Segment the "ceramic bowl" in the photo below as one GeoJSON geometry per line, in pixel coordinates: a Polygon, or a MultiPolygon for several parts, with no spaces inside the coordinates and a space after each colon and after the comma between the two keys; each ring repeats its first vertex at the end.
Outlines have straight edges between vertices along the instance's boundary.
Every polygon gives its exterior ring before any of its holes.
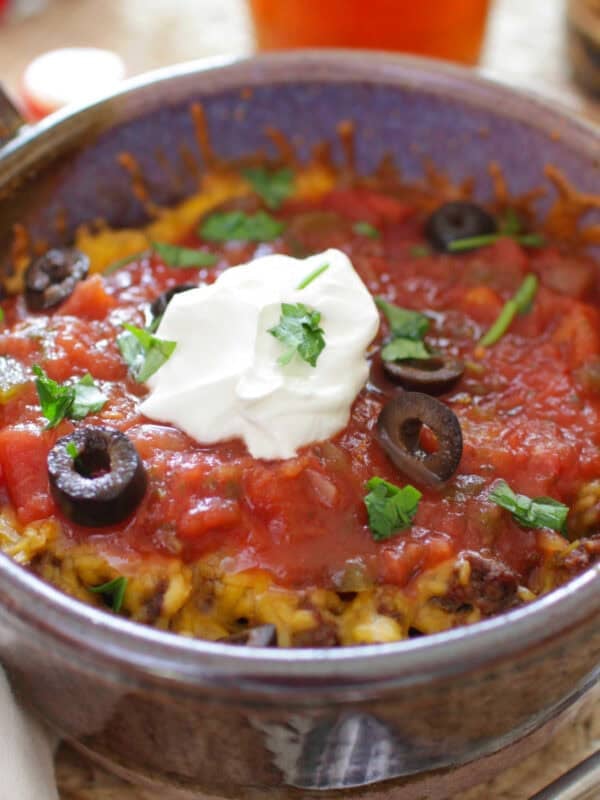
{"type": "MultiPolygon", "coordinates": [[[[473,626],[395,644],[319,650],[261,650],[188,639],[147,628],[74,601],[4,557],[0,557],[0,655],[19,694],[60,733],[90,755],[123,774],[171,790],[167,797],[309,798],[344,789],[344,797],[444,798],[504,767],[551,735],[555,723],[594,683],[600,661],[600,568],[593,569],[539,601],[473,626]]],[[[384,153],[392,153],[407,179],[420,177],[425,156],[456,181],[474,176],[477,196],[484,201],[491,193],[489,161],[500,162],[512,192],[519,194],[543,183],[545,165],[552,162],[582,190],[600,194],[599,133],[539,102],[452,66],[383,54],[318,51],[267,56],[239,62],[184,65],[142,77],[106,99],[19,130],[0,150],[0,258],[5,258],[14,222],[23,222],[36,238],[67,242],[77,224],[100,217],[117,226],[142,222],[144,207],[132,197],[130,179],[116,161],[120,151],[134,152],[145,174],[153,200],[169,204],[195,188],[195,179],[181,156],[181,146],[197,148],[189,108],[194,100],[203,104],[217,154],[226,160],[270,145],[263,131],[273,125],[289,136],[303,159],[317,141],[332,140],[336,159],[342,156],[334,133],[340,120],[355,121],[358,170],[370,172],[384,153]],[[58,230],[54,222],[62,209],[67,224],[58,230]]],[[[539,203],[540,215],[548,208],[552,193],[539,203]]]]}

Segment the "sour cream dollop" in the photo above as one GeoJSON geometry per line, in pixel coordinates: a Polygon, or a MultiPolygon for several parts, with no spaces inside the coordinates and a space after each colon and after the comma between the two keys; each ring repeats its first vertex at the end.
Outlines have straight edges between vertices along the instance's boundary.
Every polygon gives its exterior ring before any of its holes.
{"type": "Polygon", "coordinates": [[[293,457],[299,447],[331,437],[348,425],[351,407],[368,376],[366,350],[379,328],[379,314],[372,298],[345,253],[332,249],[305,259],[296,259],[276,253],[224,271],[213,284],[178,294],[170,301],[155,336],[178,343],[172,356],[148,381],[150,393],[141,404],[141,412],[151,419],[174,424],[201,443],[209,444],[241,436],[253,458],[282,459],[293,457]],[[320,312],[325,344],[314,368],[296,353],[288,365],[282,366],[277,362],[287,348],[268,331],[280,322],[282,303],[301,304],[320,312]],[[325,265],[329,266],[303,288],[297,288],[313,273],[325,265]]]}

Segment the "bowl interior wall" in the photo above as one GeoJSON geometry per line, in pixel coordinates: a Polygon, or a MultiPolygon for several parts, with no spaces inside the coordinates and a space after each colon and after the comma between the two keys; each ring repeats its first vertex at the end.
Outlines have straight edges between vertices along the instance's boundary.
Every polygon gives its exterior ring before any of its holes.
{"type": "MultiPolygon", "coordinates": [[[[302,160],[307,160],[314,145],[324,141],[332,142],[334,155],[339,164],[343,156],[335,128],[341,120],[352,120],[356,126],[356,162],[359,173],[371,173],[385,154],[391,154],[407,182],[422,178],[426,158],[455,183],[474,177],[477,198],[490,199],[492,187],[488,169],[493,160],[501,165],[512,194],[517,195],[545,184],[544,166],[555,163],[581,190],[600,193],[600,168],[562,142],[559,130],[540,130],[525,123],[475,105],[469,105],[452,96],[359,81],[336,83],[295,81],[254,87],[251,92],[236,90],[193,92],[186,101],[161,107],[101,133],[88,135],[82,144],[72,144],[57,158],[32,171],[30,177],[7,195],[0,178],[0,230],[0,263],[6,260],[14,222],[23,222],[35,239],[57,244],[71,239],[77,226],[99,218],[116,227],[136,226],[146,220],[144,209],[132,192],[131,178],[118,161],[120,153],[132,153],[140,163],[153,203],[171,205],[197,189],[197,178],[181,151],[188,150],[203,169],[189,109],[192,102],[201,101],[206,113],[211,140],[219,157],[230,160],[259,150],[275,155],[265,130],[272,126],[288,136],[302,160]],[[56,219],[67,219],[64,230],[57,230],[56,219]]],[[[550,189],[537,205],[541,214],[548,208],[555,190],[550,189]]],[[[126,97],[112,103],[122,115],[126,97]]]]}

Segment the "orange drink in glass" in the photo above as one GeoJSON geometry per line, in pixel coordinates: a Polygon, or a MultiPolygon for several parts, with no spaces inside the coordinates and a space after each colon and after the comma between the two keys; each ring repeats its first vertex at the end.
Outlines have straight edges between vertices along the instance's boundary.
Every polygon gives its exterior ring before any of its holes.
{"type": "Polygon", "coordinates": [[[476,64],[481,49],[491,0],[249,0],[258,48],[262,50],[271,50],[304,47],[349,47],[401,51],[452,60],[468,64],[476,64]]]}

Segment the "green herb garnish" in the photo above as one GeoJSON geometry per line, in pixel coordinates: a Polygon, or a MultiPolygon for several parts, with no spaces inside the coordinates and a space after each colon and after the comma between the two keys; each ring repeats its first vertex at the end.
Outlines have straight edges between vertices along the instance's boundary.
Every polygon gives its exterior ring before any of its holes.
{"type": "Polygon", "coordinates": [[[480,248],[494,243],[503,238],[514,238],[521,246],[535,248],[542,247],[545,243],[544,237],[540,234],[525,234],[508,237],[503,233],[495,233],[455,240],[448,245],[449,252],[462,252],[480,248]]]}
{"type": "Polygon", "coordinates": [[[516,237],[519,244],[525,247],[535,248],[539,248],[544,246],[546,242],[544,236],[541,234],[533,233],[528,234],[523,234],[516,237]]]}
{"type": "Polygon", "coordinates": [[[538,278],[533,274],[528,274],[515,294],[515,295],[505,303],[498,316],[493,324],[482,338],[479,343],[483,347],[487,347],[496,343],[507,331],[514,319],[517,315],[526,313],[530,308],[536,294],[538,287],[538,278]]]}
{"type": "Polygon", "coordinates": [[[430,359],[431,355],[423,342],[399,337],[393,339],[381,349],[381,357],[386,361],[397,361],[409,359],[426,360],[430,359]]]}
{"type": "Polygon", "coordinates": [[[147,330],[124,322],[125,331],[117,337],[117,344],[124,360],[127,364],[134,379],[139,383],[145,382],[169,359],[176,347],[176,342],[159,339],[147,330]]]}
{"type": "Polygon", "coordinates": [[[520,234],[522,231],[522,223],[517,213],[513,208],[509,208],[506,212],[500,227],[500,232],[507,236],[514,236],[520,234]]]}
{"type": "Polygon", "coordinates": [[[79,420],[90,414],[101,410],[105,403],[107,398],[96,385],[91,375],[87,374],[76,382],[61,384],[49,378],[43,369],[37,364],[31,368],[36,377],[35,383],[43,415],[48,421],[45,429],[51,429],[57,426],[63,419],[68,418],[79,420]]]}
{"type": "Polygon", "coordinates": [[[424,342],[423,338],[429,329],[430,323],[429,319],[422,313],[396,306],[380,298],[375,298],[376,305],[382,310],[390,326],[392,336],[391,341],[382,348],[381,355],[385,361],[395,361],[409,359],[425,360],[432,357],[424,342]]]}
{"type": "Polygon", "coordinates": [[[390,483],[379,477],[373,477],[367,482],[366,487],[369,491],[364,500],[368,514],[369,524],[373,537],[377,541],[387,540],[398,532],[411,526],[417,512],[419,502],[422,496],[421,492],[409,484],[401,488],[390,483]]]}
{"type": "Polygon", "coordinates": [[[43,415],[48,421],[46,428],[49,429],[56,427],[63,419],[67,418],[73,403],[74,395],[74,388],[70,385],[61,384],[49,378],[45,372],[38,364],[32,366],[33,373],[36,377],[35,384],[43,415]]]}
{"type": "Polygon", "coordinates": [[[95,383],[91,375],[87,373],[73,386],[74,394],[73,402],[69,414],[72,419],[79,420],[83,419],[87,414],[96,412],[101,410],[105,403],[107,398],[100,390],[95,383]]]}
{"type": "Polygon", "coordinates": [[[305,288],[328,269],[330,265],[327,262],[311,272],[310,274],[306,276],[296,288],[297,290],[301,290],[305,288]]]}
{"type": "Polygon", "coordinates": [[[148,251],[144,250],[124,257],[114,262],[104,269],[103,275],[109,275],[114,273],[123,267],[147,255],[148,251]]]}
{"type": "Polygon", "coordinates": [[[357,234],[368,238],[375,239],[380,238],[380,233],[378,229],[370,223],[366,221],[357,221],[353,226],[353,231],[357,234]]]}
{"type": "Polygon", "coordinates": [[[534,498],[530,498],[525,495],[515,493],[505,481],[501,480],[497,482],[489,495],[489,499],[501,507],[509,511],[517,523],[528,528],[549,528],[565,535],[567,518],[569,511],[569,507],[551,498],[543,496],[534,498]]]}
{"type": "Polygon", "coordinates": [[[69,456],[74,460],[78,457],[79,453],[78,449],[74,442],[70,441],[66,443],[66,451],[69,456]]]}
{"type": "Polygon", "coordinates": [[[267,206],[272,209],[276,209],[280,207],[284,200],[292,194],[294,177],[292,170],[288,168],[284,168],[277,170],[269,170],[261,166],[259,167],[250,167],[243,170],[242,174],[251,185],[254,190],[265,202],[267,206]]]}
{"type": "Polygon", "coordinates": [[[277,363],[281,366],[287,365],[296,353],[314,368],[320,354],[325,346],[324,332],[319,325],[321,318],[320,312],[303,304],[283,304],[281,306],[281,315],[278,325],[267,331],[287,347],[286,352],[279,358],[277,363]]]}
{"type": "Polygon", "coordinates": [[[128,582],[128,578],[121,576],[101,585],[87,588],[90,592],[102,595],[105,602],[111,607],[113,612],[118,613],[121,611],[128,582]]]}
{"type": "Polygon", "coordinates": [[[523,233],[521,223],[518,216],[512,208],[506,214],[505,218],[498,232],[494,233],[460,239],[451,242],[448,246],[449,252],[462,252],[480,248],[494,243],[503,238],[511,238],[518,242],[521,246],[535,248],[544,246],[545,240],[541,234],[533,233],[523,233]]]}
{"type": "Polygon", "coordinates": [[[153,241],[151,244],[153,250],[164,262],[168,266],[181,269],[211,267],[215,265],[218,261],[218,257],[210,252],[189,248],[179,246],[171,244],[153,241]]]}
{"type": "Polygon", "coordinates": [[[397,306],[377,297],[375,300],[376,305],[384,314],[390,326],[392,334],[396,337],[406,338],[414,340],[420,340],[424,337],[428,330],[430,325],[430,320],[424,314],[397,306]]]}
{"type": "Polygon", "coordinates": [[[463,252],[481,248],[497,242],[503,236],[497,232],[492,234],[485,234],[478,236],[468,237],[460,239],[456,239],[448,244],[448,250],[451,252],[463,252]]]}
{"type": "Polygon", "coordinates": [[[249,215],[242,211],[228,211],[226,212],[216,212],[208,216],[202,223],[199,229],[200,236],[209,241],[227,241],[232,240],[261,242],[272,241],[280,235],[285,225],[266,212],[262,211],[249,215]]]}

